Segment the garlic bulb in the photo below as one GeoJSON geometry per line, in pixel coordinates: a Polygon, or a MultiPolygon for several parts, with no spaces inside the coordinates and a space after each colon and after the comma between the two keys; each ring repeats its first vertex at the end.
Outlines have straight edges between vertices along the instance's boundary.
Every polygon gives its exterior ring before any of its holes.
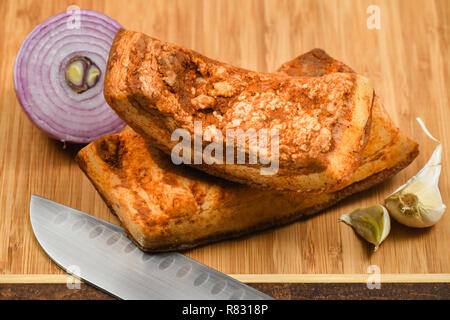
{"type": "Polygon", "coordinates": [[[432,136],[428,131],[420,118],[416,119],[430,138],[439,143],[428,162],[418,173],[399,188],[385,200],[385,205],[392,217],[399,222],[410,227],[422,228],[431,226],[435,224],[441,219],[446,207],[443,203],[438,185],[441,168],[442,147],[441,143],[432,136]]]}
{"type": "Polygon", "coordinates": [[[354,230],[362,237],[369,242],[375,245],[374,252],[378,249],[380,244],[385,240],[389,233],[391,228],[390,225],[390,220],[388,212],[382,205],[375,205],[370,207],[358,209],[349,214],[345,214],[340,217],[339,220],[353,227],[354,230]]]}

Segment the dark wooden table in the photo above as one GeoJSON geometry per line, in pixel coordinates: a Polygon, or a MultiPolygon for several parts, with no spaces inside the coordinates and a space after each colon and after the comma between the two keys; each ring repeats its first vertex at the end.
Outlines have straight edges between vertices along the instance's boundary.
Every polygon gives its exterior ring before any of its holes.
{"type": "MultiPolygon", "coordinates": [[[[354,300],[367,299],[403,299],[401,300],[430,299],[436,300],[443,299],[450,300],[450,285],[446,283],[382,283],[380,289],[368,289],[365,283],[309,283],[305,284],[299,283],[252,283],[251,286],[277,299],[316,299],[320,300],[327,299],[350,299],[354,300]]],[[[99,299],[103,300],[108,299],[116,299],[111,296],[87,284],[81,283],[79,289],[69,289],[66,284],[0,284],[0,299],[99,299]]]]}

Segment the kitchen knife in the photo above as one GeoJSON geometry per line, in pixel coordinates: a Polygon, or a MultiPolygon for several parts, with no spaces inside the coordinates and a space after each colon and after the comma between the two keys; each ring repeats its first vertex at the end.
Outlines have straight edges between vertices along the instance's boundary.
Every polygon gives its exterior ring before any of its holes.
{"type": "Polygon", "coordinates": [[[218,299],[241,299],[250,300],[269,299],[273,298],[207,266],[193,260],[179,253],[172,253],[150,254],[143,252],[129,239],[122,228],[77,210],[32,194],[30,205],[30,218],[33,231],[40,245],[53,261],[67,271],[74,270],[80,270],[75,276],[119,298],[126,299],[197,299],[201,300],[218,299]]]}

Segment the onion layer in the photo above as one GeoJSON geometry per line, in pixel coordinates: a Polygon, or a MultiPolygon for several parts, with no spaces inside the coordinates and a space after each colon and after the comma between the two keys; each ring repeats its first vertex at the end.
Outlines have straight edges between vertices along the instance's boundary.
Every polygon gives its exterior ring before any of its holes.
{"type": "Polygon", "coordinates": [[[24,110],[34,124],[50,136],[63,142],[80,143],[88,143],[103,135],[115,133],[121,130],[125,124],[106,103],[103,94],[103,83],[109,51],[115,35],[121,25],[114,20],[100,13],[89,10],[74,10],[55,15],[37,26],[27,37],[22,44],[15,61],[14,78],[14,85],[18,99],[24,110]],[[91,61],[99,70],[99,78],[85,91],[78,93],[71,88],[66,81],[66,67],[70,60],[76,57],[84,57],[91,61]]]}

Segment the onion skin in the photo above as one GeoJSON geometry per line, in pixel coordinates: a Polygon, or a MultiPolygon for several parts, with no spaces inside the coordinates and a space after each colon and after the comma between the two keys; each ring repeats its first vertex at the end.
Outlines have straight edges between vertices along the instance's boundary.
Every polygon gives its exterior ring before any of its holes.
{"type": "Polygon", "coordinates": [[[101,136],[118,132],[126,125],[106,102],[103,95],[103,81],[110,47],[116,32],[122,27],[118,22],[100,13],[89,10],[76,10],[75,13],[79,23],[74,29],[68,23],[74,19],[74,13],[64,12],[51,17],[34,28],[22,44],[16,58],[14,72],[14,86],[19,103],[31,121],[50,137],[67,143],[86,144],[101,136]],[[74,92],[65,81],[65,68],[68,61],[75,56],[84,56],[90,59],[100,71],[99,80],[85,92],[79,93],[74,92]]]}

